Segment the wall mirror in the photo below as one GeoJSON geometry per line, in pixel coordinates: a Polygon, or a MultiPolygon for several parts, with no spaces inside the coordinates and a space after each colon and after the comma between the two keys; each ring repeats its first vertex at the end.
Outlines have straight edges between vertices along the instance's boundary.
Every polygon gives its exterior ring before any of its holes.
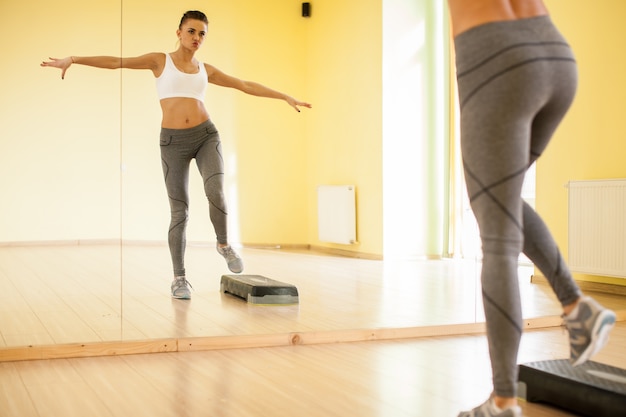
{"type": "Polygon", "coordinates": [[[89,73],[71,68],[64,81],[57,69],[41,68],[39,64],[50,57],[62,57],[97,49],[108,54],[118,54],[120,50],[120,2],[104,1],[90,6],[87,14],[84,5],[74,1],[37,2],[9,0],[0,5],[1,29],[10,63],[2,68],[1,118],[6,133],[0,141],[0,161],[2,202],[0,274],[4,289],[0,304],[2,346],[44,345],[120,339],[121,333],[121,297],[120,228],[121,82],[120,73],[102,71],[89,73]]]}
{"type": "MultiPolygon", "coordinates": [[[[136,0],[104,0],[85,7],[74,0],[38,2],[7,0],[0,5],[0,24],[8,59],[2,70],[2,123],[6,133],[0,141],[0,185],[3,196],[3,215],[0,221],[0,276],[4,289],[0,297],[0,348],[8,347],[200,337],[345,330],[479,322],[482,318],[478,287],[479,265],[475,258],[465,261],[384,261],[344,258],[293,250],[242,249],[247,273],[263,275],[297,285],[302,295],[300,305],[263,307],[251,305],[219,292],[220,275],[230,273],[214,248],[214,238],[200,179],[193,165],[190,181],[191,201],[186,265],[194,290],[189,303],[170,299],[171,265],[166,240],[170,211],[162,177],[159,149],[160,111],[152,74],[148,71],[113,71],[74,66],[62,81],[59,70],[38,66],[43,59],[73,55],[136,55],[153,51],[173,51],[177,48],[175,31],[183,11],[203,6],[168,2],[147,5],[136,0]]],[[[241,242],[250,222],[276,221],[276,228],[289,229],[273,217],[241,215],[241,206],[268,199],[266,191],[279,186],[294,150],[267,133],[277,129],[296,129],[282,103],[266,102],[212,86],[206,104],[222,136],[227,174],[226,189],[231,218],[230,232],[233,242],[241,242]],[[275,173],[266,174],[249,165],[261,147],[274,147],[277,156],[275,173]],[[265,174],[270,185],[250,186],[265,174]],[[260,195],[241,192],[241,188],[259,190],[260,195]],[[254,138],[260,127],[264,134],[254,138]]],[[[285,9],[282,0],[266,5],[267,17],[247,16],[231,1],[211,3],[209,35],[197,57],[235,75],[289,90],[301,81],[282,76],[302,69],[303,63],[294,64],[289,55],[302,48],[299,42],[284,40],[303,23],[287,16],[300,11],[298,1],[285,9]]],[[[532,315],[559,314],[547,291],[529,288],[533,297],[548,300],[548,311],[530,310],[532,315]]],[[[285,243],[284,238],[268,236],[261,243],[285,243]]],[[[310,146],[299,144],[297,152],[306,153],[310,146]]],[[[521,267],[526,277],[532,273],[531,267],[521,267]]]]}

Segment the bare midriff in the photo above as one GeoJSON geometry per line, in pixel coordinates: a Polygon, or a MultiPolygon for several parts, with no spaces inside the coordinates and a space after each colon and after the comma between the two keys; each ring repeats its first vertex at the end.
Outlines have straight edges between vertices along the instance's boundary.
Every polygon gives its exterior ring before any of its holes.
{"type": "Polygon", "coordinates": [[[542,0],[448,0],[452,25],[452,32],[455,37],[461,33],[474,27],[487,23],[501,21],[514,20],[546,15],[548,12],[542,0]]]}
{"type": "Polygon", "coordinates": [[[175,97],[160,100],[162,111],[162,120],[161,127],[172,129],[183,129],[195,127],[208,120],[209,120],[209,115],[202,101],[191,98],[175,97]]]}

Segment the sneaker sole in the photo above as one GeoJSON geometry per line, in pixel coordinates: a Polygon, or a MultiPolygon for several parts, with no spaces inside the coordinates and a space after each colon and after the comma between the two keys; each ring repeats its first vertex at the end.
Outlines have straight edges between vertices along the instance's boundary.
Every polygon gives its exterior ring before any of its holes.
{"type": "Polygon", "coordinates": [[[590,344],[576,360],[571,366],[577,366],[583,364],[592,356],[598,352],[607,344],[610,332],[614,325],[616,318],[614,313],[610,310],[603,310],[598,316],[592,330],[590,344]]]}
{"type": "Polygon", "coordinates": [[[177,299],[187,300],[191,299],[191,296],[190,295],[184,296],[177,296],[173,294],[172,293],[172,298],[177,299]]]}

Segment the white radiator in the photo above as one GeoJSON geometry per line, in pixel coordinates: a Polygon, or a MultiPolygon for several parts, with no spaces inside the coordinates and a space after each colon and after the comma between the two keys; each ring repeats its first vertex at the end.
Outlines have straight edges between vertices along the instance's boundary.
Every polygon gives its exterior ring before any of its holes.
{"type": "Polygon", "coordinates": [[[325,242],[344,244],[352,244],[356,243],[356,211],[355,188],[353,185],[340,185],[336,186],[324,185],[318,187],[318,236],[320,241],[325,242]]]}
{"type": "Polygon", "coordinates": [[[568,183],[569,192],[569,216],[568,229],[569,239],[568,243],[569,249],[568,263],[572,271],[594,275],[626,278],[626,179],[572,181],[568,183]]]}

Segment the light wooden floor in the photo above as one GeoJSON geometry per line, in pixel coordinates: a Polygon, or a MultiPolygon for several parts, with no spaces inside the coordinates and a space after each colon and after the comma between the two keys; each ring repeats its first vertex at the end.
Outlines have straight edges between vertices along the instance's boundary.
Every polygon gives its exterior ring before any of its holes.
{"type": "MultiPolygon", "coordinates": [[[[294,306],[254,306],[219,291],[219,278],[228,272],[213,247],[191,246],[188,250],[188,276],[195,289],[192,301],[172,300],[169,295],[169,256],[165,246],[88,246],[0,247],[0,359],[13,347],[75,343],[111,343],[172,338],[250,337],[257,344],[259,335],[327,334],[325,344],[243,349],[222,349],[204,351],[11,362],[0,361],[0,416],[173,416],[359,416],[364,417],[453,416],[485,399],[491,390],[486,342],[483,335],[405,339],[352,343],[331,343],[336,334],[376,334],[377,329],[387,329],[391,339],[404,329],[478,322],[483,319],[477,281],[480,264],[466,261],[376,261],[334,257],[314,253],[243,249],[246,273],[263,275],[298,286],[301,302],[294,306]]],[[[525,332],[519,362],[568,357],[566,331],[558,328],[525,332]]],[[[559,316],[560,309],[547,285],[530,284],[531,267],[520,267],[520,283],[525,317],[559,316]]],[[[608,347],[593,360],[625,368],[626,323],[619,322],[608,347]]],[[[541,405],[524,404],[527,416],[571,416],[541,405]]],[[[595,295],[604,304],[624,314],[624,296],[595,295]]]]}
{"type": "MultiPolygon", "coordinates": [[[[221,275],[228,273],[223,260],[212,247],[190,245],[187,252],[187,275],[195,290],[190,301],[172,300],[169,293],[171,267],[166,246],[75,245],[71,246],[50,246],[0,247],[0,347],[10,347],[202,337],[339,331],[357,329],[395,329],[483,321],[478,278],[480,264],[473,261],[452,260],[432,261],[380,261],[335,257],[306,252],[248,249],[241,250],[246,266],[245,273],[262,275],[296,285],[300,294],[299,305],[266,307],[251,305],[218,290],[221,275]]],[[[559,316],[560,308],[548,286],[530,283],[531,267],[520,267],[520,283],[525,317],[559,316]]],[[[604,295],[599,300],[611,308],[624,309],[624,296],[604,295]]]]}
{"type": "MultiPolygon", "coordinates": [[[[452,417],[484,400],[491,390],[488,355],[484,336],[456,336],[397,341],[386,341],[196,352],[152,354],[0,363],[0,415],[10,417],[158,416],[283,417],[303,416],[308,417],[452,417]]],[[[519,363],[568,357],[567,335],[563,329],[526,331],[523,335],[519,363]]],[[[620,322],[613,331],[609,345],[592,360],[625,369],[626,323],[620,322]]],[[[531,417],[564,417],[575,415],[545,405],[521,402],[525,415],[531,417]]]]}

